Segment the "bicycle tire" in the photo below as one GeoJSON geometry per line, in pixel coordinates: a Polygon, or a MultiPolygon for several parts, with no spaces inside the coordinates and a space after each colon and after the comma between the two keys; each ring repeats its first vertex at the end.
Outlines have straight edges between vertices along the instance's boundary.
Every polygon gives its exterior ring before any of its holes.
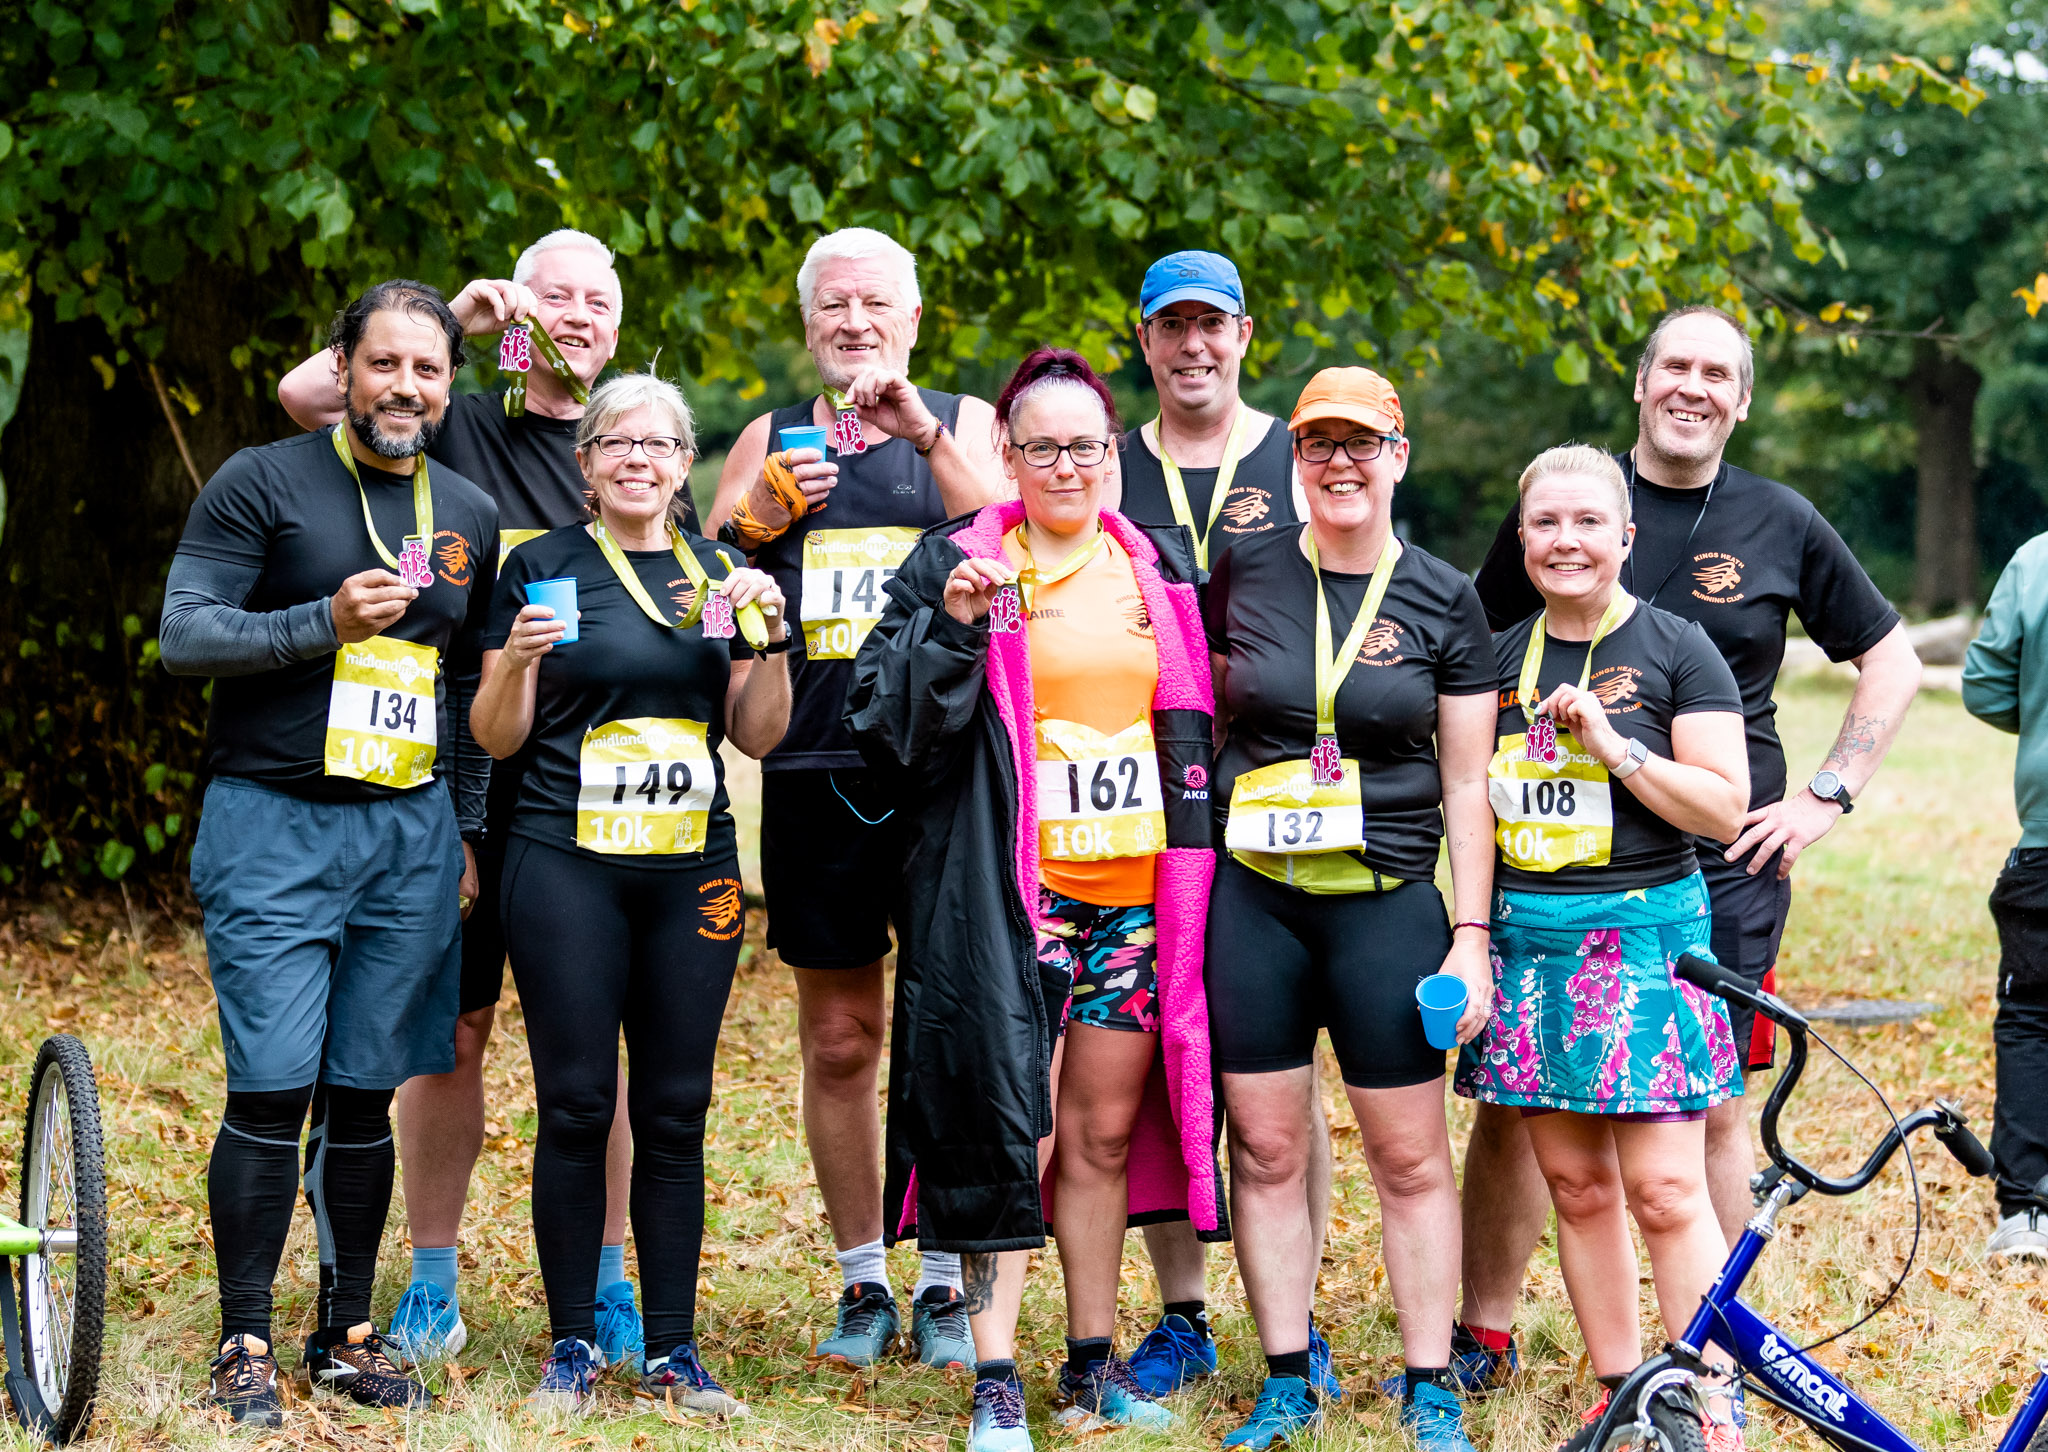
{"type": "Polygon", "coordinates": [[[1636,1435],[1637,1418],[1632,1409],[1624,1408],[1609,1435],[1603,1452],[1628,1452],[1631,1448],[1645,1452],[1705,1452],[1704,1429],[1689,1399],[1676,1390],[1668,1389],[1653,1394],[1649,1409],[1649,1420],[1656,1437],[1656,1442],[1646,1442],[1636,1435]]]}
{"type": "Polygon", "coordinates": [[[60,1445],[78,1437],[90,1423],[100,1372],[106,1297],[106,1215],[103,1146],[96,1082],[86,1045],[72,1035],[55,1035],[43,1041],[32,1072],[23,1139],[20,1218],[24,1224],[75,1229],[78,1243],[75,1256],[27,1256],[15,1261],[26,1379],[15,1411],[22,1424],[60,1445]],[[68,1288],[53,1269],[66,1259],[71,1263],[68,1288]]]}

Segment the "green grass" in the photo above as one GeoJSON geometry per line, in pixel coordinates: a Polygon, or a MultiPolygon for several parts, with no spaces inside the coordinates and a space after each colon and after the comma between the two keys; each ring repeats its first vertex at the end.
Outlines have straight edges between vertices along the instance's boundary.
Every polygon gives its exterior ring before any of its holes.
{"type": "MultiPolygon", "coordinates": [[[[754,1418],[722,1429],[669,1426],[617,1388],[598,1417],[561,1429],[530,1422],[516,1405],[536,1375],[546,1329],[527,1213],[534,1113],[518,1005],[508,998],[489,1070],[491,1135],[463,1233],[464,1307],[473,1335],[441,1412],[408,1420],[361,1414],[345,1401],[309,1403],[263,1446],[430,1449],[548,1447],[937,1448],[960,1445],[968,1387],[898,1361],[864,1382],[802,1367],[838,1283],[799,1128],[793,995],[755,926],[725,1029],[708,1153],[711,1193],[700,1332],[711,1365],[754,1406],[754,1418]]],[[[193,922],[62,897],[0,906],[0,1145],[11,1144],[36,1043],[55,1028],[82,1034],[98,1060],[108,1135],[113,1276],[110,1339],[94,1446],[199,1448],[231,1440],[198,1406],[216,1323],[203,1168],[220,1106],[220,1053],[201,947],[193,922]]],[[[1941,1010],[1926,1023],[1838,1034],[1838,1041],[1905,1109],[1943,1094],[1961,1101],[1988,1134],[1995,946],[1983,900],[2016,831],[2010,797],[2011,741],[1969,720],[1951,696],[1919,701],[1891,761],[1851,818],[1803,860],[1780,975],[1795,1002],[1855,993],[1933,999],[1941,1010]]],[[[2048,1349],[2048,1276],[2035,1269],[1992,1270],[1980,1259],[1992,1202],[1928,1142],[1919,1157],[1928,1210],[1920,1263],[1895,1307],[1819,1355],[1927,1445],[1993,1445],[2007,1403],[2048,1349]]],[[[1849,1321],[1895,1274],[1911,1232],[1911,1192],[1898,1169],[1860,1199],[1797,1206],[1752,1295],[1795,1333],[1811,1337],[1849,1321]]],[[[1338,1202],[1318,1306],[1354,1396],[1331,1416],[1323,1448],[1398,1446],[1393,1409],[1369,1390],[1400,1361],[1377,1241],[1377,1213],[1353,1125],[1337,1116],[1338,1202]]],[[[1526,1374],[1475,1412],[1471,1434],[1482,1451],[1537,1452],[1560,1437],[1592,1396],[1549,1245],[1531,1275],[1520,1320],[1526,1374]]],[[[1223,1376],[1180,1401],[1184,1430],[1161,1446],[1212,1446],[1240,1417],[1262,1374],[1241,1288],[1226,1252],[1212,1258],[1211,1302],[1223,1343],[1223,1376]]],[[[1788,1141],[1826,1166],[1847,1167],[1879,1135],[1883,1115],[1845,1071],[1819,1061],[1788,1123],[1788,1141]]],[[[1040,1447],[1059,1441],[1042,1420],[1062,1343],[1057,1255],[1048,1251],[1034,1269],[1021,1338],[1040,1447]]],[[[311,1321],[316,1277],[311,1227],[300,1214],[279,1282],[278,1337],[288,1371],[311,1321]]],[[[1846,700],[1839,689],[1789,692],[1781,717],[1798,780],[1821,760],[1846,700]]],[[[1136,1236],[1126,1261],[1122,1342],[1134,1342],[1157,1307],[1136,1236]]],[[[376,1307],[387,1313],[404,1281],[405,1226],[395,1210],[376,1307]]],[[[1768,1447],[1790,1435],[1759,1414],[1751,1443],[1768,1447]]],[[[908,1248],[893,1261],[899,1289],[915,1272],[908,1248]]],[[[1452,1118],[1461,1140],[1468,1111],[1453,1099],[1452,1118]]],[[[1146,1439],[1102,1438],[1105,1452],[1146,1439]]]]}

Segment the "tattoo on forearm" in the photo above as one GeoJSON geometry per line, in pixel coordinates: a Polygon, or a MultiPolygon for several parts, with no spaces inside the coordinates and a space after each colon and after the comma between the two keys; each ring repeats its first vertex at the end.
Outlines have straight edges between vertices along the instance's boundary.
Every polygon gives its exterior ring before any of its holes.
{"type": "Polygon", "coordinates": [[[971,1315],[981,1314],[992,1309],[995,1297],[998,1258],[994,1253],[985,1254],[967,1253],[962,1256],[963,1290],[966,1312],[971,1315]]]}
{"type": "Polygon", "coordinates": [[[1885,718],[1873,715],[1861,715],[1851,712],[1845,718],[1841,729],[1824,765],[1831,768],[1845,766],[1857,758],[1870,755],[1878,751],[1880,738],[1888,724],[1885,718]]]}

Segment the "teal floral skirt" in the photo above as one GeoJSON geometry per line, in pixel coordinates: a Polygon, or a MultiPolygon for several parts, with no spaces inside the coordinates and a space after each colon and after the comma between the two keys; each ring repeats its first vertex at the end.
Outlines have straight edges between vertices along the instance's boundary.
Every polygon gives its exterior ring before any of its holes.
{"type": "Polygon", "coordinates": [[[1696,873],[1663,886],[1605,894],[1535,893],[1497,889],[1490,938],[1495,987],[1492,1015],[1482,1035],[1461,1049],[1454,1086],[1459,1094],[1502,1105],[1606,1115],[1663,1116],[1701,1111],[1743,1091],[1726,1007],[1720,999],[1672,976],[1673,964],[1687,952],[1711,961],[1709,904],[1702,876],[1696,873]]]}

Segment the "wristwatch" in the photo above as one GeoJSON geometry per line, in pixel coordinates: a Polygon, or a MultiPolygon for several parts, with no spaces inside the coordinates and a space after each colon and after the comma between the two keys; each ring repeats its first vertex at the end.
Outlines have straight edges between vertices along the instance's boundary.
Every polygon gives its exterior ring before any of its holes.
{"type": "Polygon", "coordinates": [[[1611,770],[1610,775],[1614,780],[1624,780],[1636,772],[1650,756],[1649,748],[1642,740],[1633,738],[1628,741],[1624,760],[1611,770]]]}
{"type": "Polygon", "coordinates": [[[1808,790],[1817,798],[1824,801],[1831,801],[1838,805],[1845,816],[1854,809],[1849,791],[1837,772],[1823,769],[1814,776],[1808,786],[1808,790]]]}
{"type": "Polygon", "coordinates": [[[788,633],[782,639],[769,642],[764,645],[754,649],[755,657],[764,659],[768,656],[786,652],[791,648],[792,638],[788,633]]]}

